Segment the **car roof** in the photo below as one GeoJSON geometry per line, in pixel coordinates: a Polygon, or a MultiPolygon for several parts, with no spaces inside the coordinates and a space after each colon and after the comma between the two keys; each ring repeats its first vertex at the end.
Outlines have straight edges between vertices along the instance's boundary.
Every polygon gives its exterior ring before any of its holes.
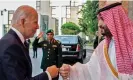
{"type": "Polygon", "coordinates": [[[54,35],[57,36],[72,36],[76,37],[80,35],[54,35]]]}

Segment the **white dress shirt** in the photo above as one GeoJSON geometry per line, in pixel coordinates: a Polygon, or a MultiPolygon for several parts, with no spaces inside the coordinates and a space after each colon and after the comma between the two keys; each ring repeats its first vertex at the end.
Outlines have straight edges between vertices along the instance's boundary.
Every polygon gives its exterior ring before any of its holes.
{"type": "Polygon", "coordinates": [[[24,38],[22,34],[16,29],[12,27],[11,28],[18,36],[23,44],[24,44],[25,39],[24,38]]]}

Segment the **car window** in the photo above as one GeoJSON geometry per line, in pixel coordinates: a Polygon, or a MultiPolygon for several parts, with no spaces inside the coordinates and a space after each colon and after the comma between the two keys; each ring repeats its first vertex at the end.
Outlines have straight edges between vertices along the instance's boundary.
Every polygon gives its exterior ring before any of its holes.
{"type": "Polygon", "coordinates": [[[63,44],[74,44],[78,42],[78,40],[76,36],[55,36],[55,39],[58,40],[63,44]]]}

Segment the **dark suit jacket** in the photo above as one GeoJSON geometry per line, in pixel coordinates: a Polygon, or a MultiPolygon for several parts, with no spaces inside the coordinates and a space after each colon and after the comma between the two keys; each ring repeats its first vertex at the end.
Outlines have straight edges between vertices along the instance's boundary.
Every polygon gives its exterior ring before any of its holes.
{"type": "Polygon", "coordinates": [[[0,80],[48,80],[48,75],[44,72],[34,77],[30,77],[32,76],[32,67],[31,60],[29,56],[29,51],[23,44],[18,36],[13,30],[9,30],[9,31],[0,41],[0,80]]]}

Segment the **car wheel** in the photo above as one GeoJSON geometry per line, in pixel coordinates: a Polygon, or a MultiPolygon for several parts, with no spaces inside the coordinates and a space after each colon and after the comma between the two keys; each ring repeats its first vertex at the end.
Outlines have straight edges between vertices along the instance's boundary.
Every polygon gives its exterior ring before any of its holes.
{"type": "Polygon", "coordinates": [[[79,62],[82,63],[83,63],[83,56],[80,60],[79,58],[79,62]]]}
{"type": "Polygon", "coordinates": [[[79,59],[81,60],[78,62],[83,63],[83,59],[79,59]]]}
{"type": "Polygon", "coordinates": [[[84,50],[84,53],[83,58],[86,58],[86,50],[84,50]]]}

